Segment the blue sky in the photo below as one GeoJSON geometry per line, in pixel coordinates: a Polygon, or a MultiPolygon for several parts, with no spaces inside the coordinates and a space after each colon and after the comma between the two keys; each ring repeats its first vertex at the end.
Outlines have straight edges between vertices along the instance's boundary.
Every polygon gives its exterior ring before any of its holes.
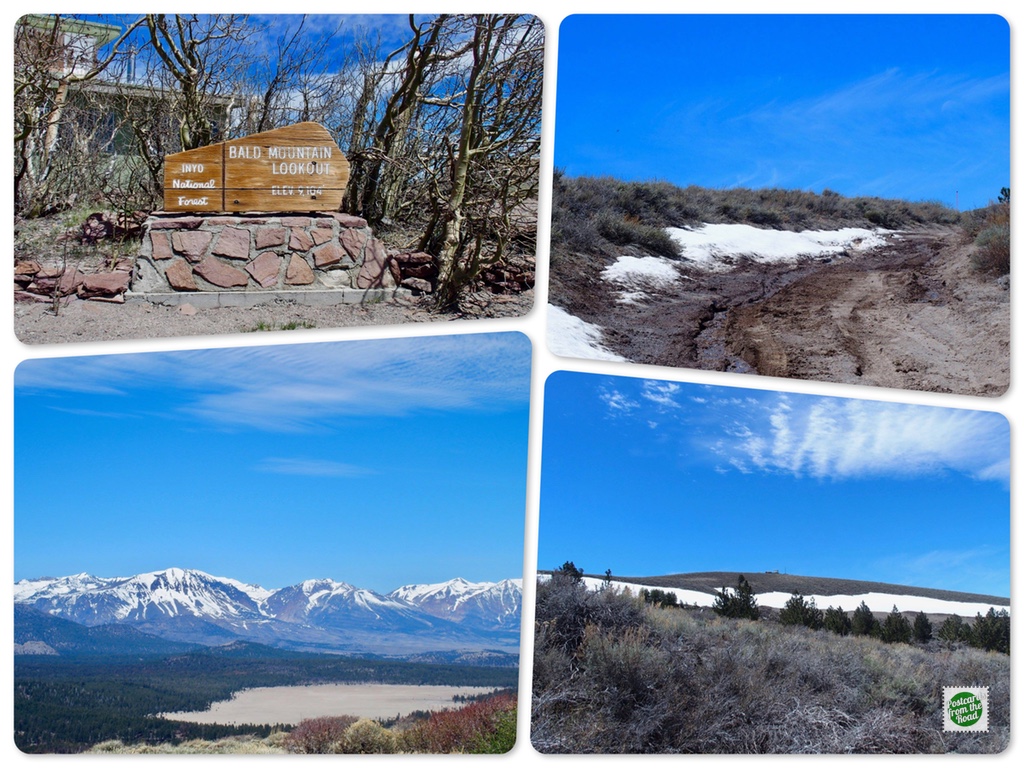
{"type": "Polygon", "coordinates": [[[1009,425],[1003,416],[993,413],[563,372],[556,372],[546,383],[538,569],[553,569],[569,559],[589,573],[645,576],[704,571],[780,571],[800,575],[859,579],[1009,596],[1009,425]]]}
{"type": "Polygon", "coordinates": [[[990,15],[849,16],[577,15],[562,21],[559,38],[554,164],[571,175],[609,176],[629,180],[665,180],[681,186],[787,188],[941,202],[964,209],[984,206],[1009,184],[1009,26],[1001,17],[990,15]]]}
{"type": "Polygon", "coordinates": [[[176,566],[194,568],[271,588],[327,577],[384,592],[409,583],[437,582],[460,576],[476,582],[522,576],[531,349],[524,334],[513,333],[30,360],[18,366],[15,379],[15,579],[86,572],[107,578],[176,566]]]}

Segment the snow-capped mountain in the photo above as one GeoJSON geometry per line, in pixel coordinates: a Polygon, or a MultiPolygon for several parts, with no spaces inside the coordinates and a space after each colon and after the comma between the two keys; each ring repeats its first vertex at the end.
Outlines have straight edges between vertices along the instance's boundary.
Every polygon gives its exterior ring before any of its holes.
{"type": "Polygon", "coordinates": [[[181,615],[201,616],[217,619],[259,619],[264,616],[260,606],[271,592],[230,579],[215,577],[200,571],[171,568],[166,570],[121,578],[99,578],[84,574],[60,578],[18,582],[15,586],[15,601],[30,604],[44,612],[90,626],[125,621],[137,622],[181,615]]]}
{"type": "Polygon", "coordinates": [[[405,586],[390,592],[388,597],[407,602],[434,616],[447,619],[465,625],[488,629],[519,627],[522,596],[522,579],[508,579],[497,582],[485,582],[473,583],[459,577],[443,583],[405,586]]]}
{"type": "Polygon", "coordinates": [[[115,624],[128,625],[165,639],[214,645],[241,639],[286,648],[359,653],[405,654],[432,651],[499,649],[514,651],[518,644],[521,581],[473,584],[459,578],[443,584],[403,587],[387,595],[329,579],[309,580],[274,591],[194,570],[172,568],[128,577],[100,578],[87,574],[19,581],[14,585],[15,602],[87,626],[115,624]]]}

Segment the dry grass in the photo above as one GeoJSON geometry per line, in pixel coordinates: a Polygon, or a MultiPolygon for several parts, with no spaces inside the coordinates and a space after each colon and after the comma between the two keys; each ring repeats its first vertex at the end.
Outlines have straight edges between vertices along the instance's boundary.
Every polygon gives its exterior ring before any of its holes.
{"type": "Polygon", "coordinates": [[[126,745],[117,740],[103,742],[93,747],[87,754],[242,754],[246,755],[267,754],[286,754],[287,750],[282,746],[283,733],[275,733],[265,738],[251,737],[232,737],[211,741],[198,739],[183,742],[177,745],[169,744],[146,745],[148,744],[126,745]]]}

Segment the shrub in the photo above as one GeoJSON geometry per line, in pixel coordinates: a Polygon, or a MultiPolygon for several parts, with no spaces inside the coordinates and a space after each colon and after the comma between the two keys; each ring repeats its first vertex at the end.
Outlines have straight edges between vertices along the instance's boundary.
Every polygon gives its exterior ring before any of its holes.
{"type": "Polygon", "coordinates": [[[338,716],[334,717],[322,717],[304,720],[295,726],[285,739],[283,745],[289,752],[305,754],[327,754],[336,752],[348,728],[356,722],[357,718],[349,716],[338,716]]]}
{"type": "Polygon", "coordinates": [[[345,732],[340,744],[340,752],[347,754],[392,754],[396,752],[398,743],[395,734],[374,721],[369,719],[363,718],[352,724],[345,732]]]}
{"type": "Polygon", "coordinates": [[[630,218],[621,218],[611,213],[601,213],[595,223],[598,232],[611,243],[621,246],[635,245],[653,254],[670,258],[678,258],[681,248],[663,228],[647,225],[630,218]]]}
{"type": "Polygon", "coordinates": [[[625,628],[639,626],[643,621],[643,601],[624,591],[608,588],[592,592],[580,581],[556,572],[549,581],[538,583],[537,592],[536,621],[544,626],[543,642],[547,648],[555,648],[572,656],[583,640],[586,627],[591,624],[606,628],[625,628]]]}
{"type": "Polygon", "coordinates": [[[671,659],[652,640],[650,629],[644,626],[627,629],[621,632],[603,630],[593,625],[587,628],[585,640],[580,650],[582,674],[607,695],[614,719],[626,718],[633,710],[650,702],[665,676],[665,670],[671,659]]]}
{"type": "Polygon", "coordinates": [[[1009,223],[986,226],[980,231],[975,240],[977,249],[973,257],[973,264],[978,271],[999,276],[1010,273],[1010,232],[1009,223]]]}
{"type": "Polygon", "coordinates": [[[457,710],[446,711],[434,713],[429,719],[414,726],[399,736],[402,748],[411,751],[429,753],[490,753],[509,750],[515,741],[516,697],[505,694],[479,701],[457,710]]]}

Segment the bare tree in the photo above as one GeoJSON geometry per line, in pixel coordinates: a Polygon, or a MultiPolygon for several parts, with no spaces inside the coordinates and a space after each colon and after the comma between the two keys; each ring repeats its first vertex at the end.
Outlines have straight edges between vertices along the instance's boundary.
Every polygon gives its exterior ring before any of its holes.
{"type": "Polygon", "coordinates": [[[459,294],[487,265],[503,260],[510,243],[522,238],[531,247],[535,233],[530,203],[537,195],[544,27],[536,17],[511,15],[441,16],[422,21],[409,17],[412,39],[386,57],[378,69],[366,71],[350,145],[351,174],[345,204],[348,211],[361,214],[377,227],[395,220],[420,227],[419,247],[435,255],[440,271],[436,300],[446,308],[456,303],[459,294]],[[363,129],[362,118],[378,115],[372,131],[363,129]]]}
{"type": "Polygon", "coordinates": [[[179,134],[181,150],[189,150],[215,142],[215,126],[210,117],[223,109],[215,103],[217,99],[233,95],[250,60],[245,43],[251,32],[246,17],[234,15],[182,15],[148,14],[145,18],[151,48],[163,66],[163,72],[171,78],[166,82],[167,96],[174,104],[173,110],[180,118],[179,134]]]}
{"type": "Polygon", "coordinates": [[[488,264],[501,260],[505,250],[520,229],[517,218],[530,218],[524,206],[537,195],[542,81],[543,28],[536,17],[486,15],[472,18],[472,62],[463,75],[460,90],[436,104],[453,112],[448,174],[432,176],[437,204],[434,217],[424,233],[424,245],[437,241],[439,272],[436,300],[439,306],[448,307],[456,303],[460,290],[488,264]]]}

